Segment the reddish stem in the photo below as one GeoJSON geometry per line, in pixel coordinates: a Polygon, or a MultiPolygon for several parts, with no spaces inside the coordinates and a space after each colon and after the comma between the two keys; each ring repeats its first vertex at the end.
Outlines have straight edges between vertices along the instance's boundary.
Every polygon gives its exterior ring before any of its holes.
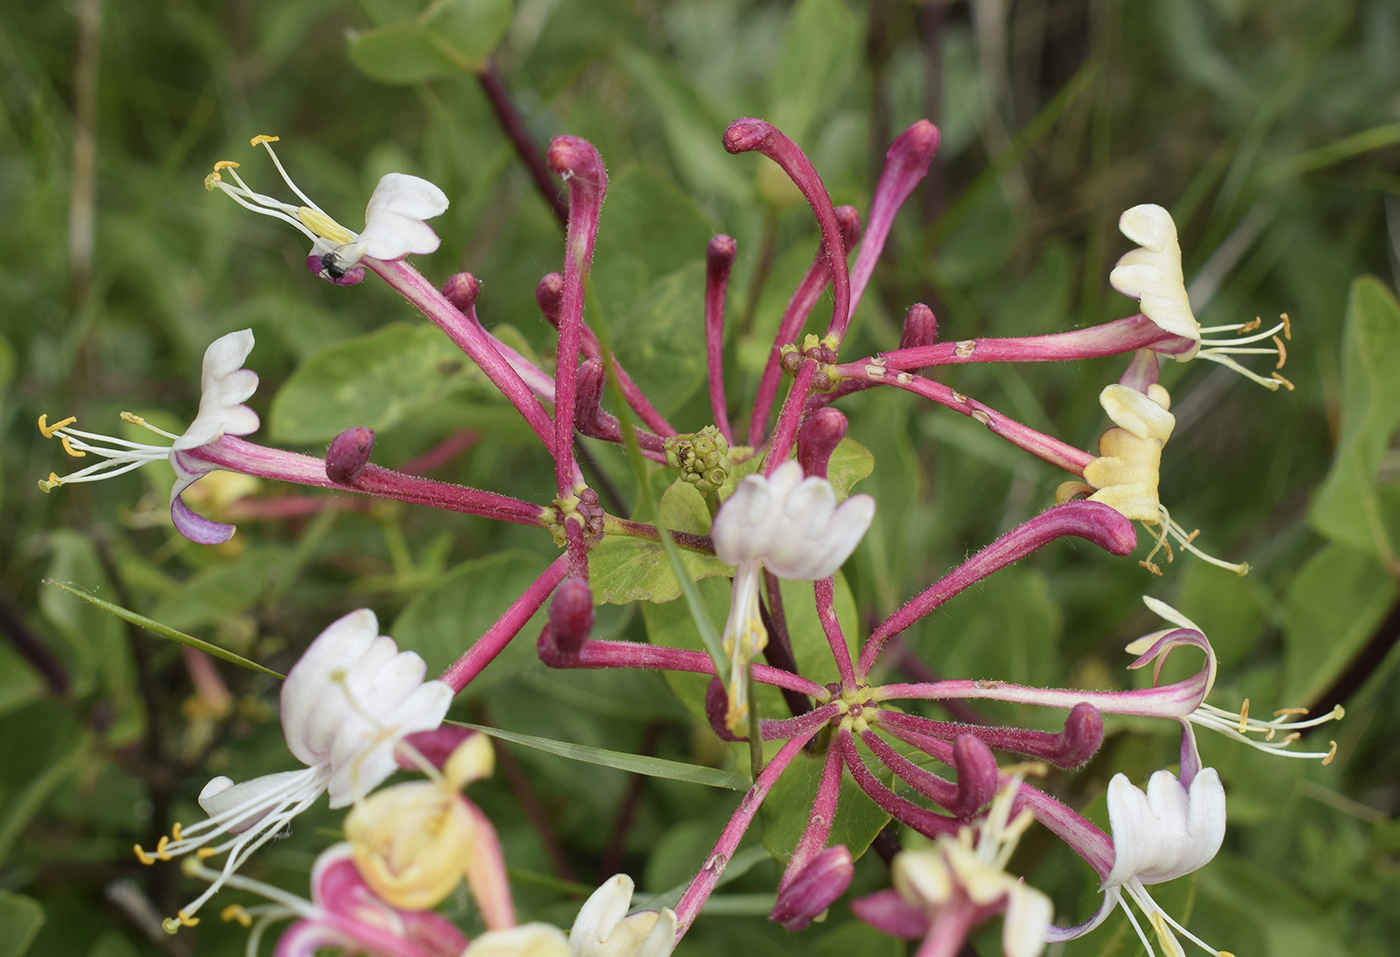
{"type": "Polygon", "coordinates": [[[707,266],[704,311],[708,371],[712,412],[716,426],[732,446],[733,436],[728,415],[723,374],[724,306],[728,283],[736,252],[736,242],[726,234],[712,238],[707,251],[707,266]]]}
{"type": "Polygon", "coordinates": [[[440,678],[459,693],[488,666],[539,609],[567,573],[569,560],[567,555],[560,555],[525,591],[507,610],[440,678]]]}
{"type": "Polygon", "coordinates": [[[831,649],[840,676],[843,691],[855,692],[857,683],[849,648],[834,609],[834,577],[814,581],[815,604],[818,617],[831,649]]]}
{"type": "Polygon", "coordinates": [[[897,349],[879,355],[889,369],[907,370],[930,366],[998,362],[1050,362],[1071,361],[1115,355],[1146,349],[1170,355],[1187,351],[1196,344],[1191,340],[1167,333],[1145,316],[1140,314],[1084,329],[1038,336],[1003,338],[980,338],[897,349]]]}

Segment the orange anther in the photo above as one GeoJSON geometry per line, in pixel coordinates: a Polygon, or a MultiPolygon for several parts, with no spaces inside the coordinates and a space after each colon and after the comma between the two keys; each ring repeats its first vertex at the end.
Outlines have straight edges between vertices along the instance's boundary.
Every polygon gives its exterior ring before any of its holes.
{"type": "Polygon", "coordinates": [[[204,847],[199,849],[195,852],[197,859],[204,860],[216,855],[218,853],[214,848],[204,847]]]}
{"type": "Polygon", "coordinates": [[[85,457],[86,453],[81,451],[75,450],[70,443],[68,435],[59,435],[61,443],[66,453],[73,457],[85,457]]]}
{"type": "Polygon", "coordinates": [[[230,904],[223,909],[220,914],[221,919],[225,921],[235,921],[245,928],[249,928],[252,923],[252,917],[246,908],[238,904],[230,904]]]}
{"type": "Polygon", "coordinates": [[[1275,369],[1280,369],[1285,365],[1287,357],[1287,352],[1283,342],[1277,335],[1272,337],[1280,355],[1275,369]]]}
{"type": "Polygon", "coordinates": [[[1271,378],[1277,381],[1290,392],[1295,390],[1295,386],[1288,380],[1276,372],[1271,374],[1271,378]]]}
{"type": "Polygon", "coordinates": [[[1247,697],[1245,698],[1240,712],[1239,731],[1243,735],[1247,730],[1247,726],[1250,702],[1247,697]]]}
{"type": "Polygon", "coordinates": [[[1290,319],[1287,313],[1280,313],[1280,319],[1284,326],[1284,337],[1291,341],[1291,326],[1290,319]]]}
{"type": "Polygon", "coordinates": [[[215,162],[213,169],[216,172],[223,169],[229,169],[238,168],[239,166],[238,162],[223,160],[215,162]]]}
{"type": "Polygon", "coordinates": [[[1259,328],[1262,324],[1262,320],[1257,316],[1256,319],[1240,325],[1237,331],[1237,335],[1242,335],[1253,331],[1259,328]]]}
{"type": "Polygon", "coordinates": [[[176,822],[172,825],[171,831],[173,840],[178,842],[183,840],[182,833],[182,829],[180,823],[176,822]]]}
{"type": "Polygon", "coordinates": [[[177,917],[181,926],[190,927],[197,926],[201,920],[196,917],[192,917],[183,910],[177,911],[177,917]]]}
{"type": "Polygon", "coordinates": [[[173,859],[166,849],[169,842],[169,837],[163,835],[159,840],[155,852],[156,856],[165,862],[173,859]]]}
{"type": "Polygon", "coordinates": [[[250,139],[250,145],[255,146],[279,141],[280,137],[264,134],[260,134],[250,139]]]}
{"type": "Polygon", "coordinates": [[[1300,707],[1286,708],[1278,709],[1273,712],[1274,716],[1295,715],[1301,716],[1309,714],[1309,709],[1300,707]]]}
{"type": "Polygon", "coordinates": [[[134,844],[133,850],[139,861],[144,865],[151,866],[156,862],[156,858],[144,851],[140,844],[134,844]]]}
{"type": "Polygon", "coordinates": [[[76,422],[76,416],[71,416],[67,417],[51,425],[47,424],[47,418],[46,414],[40,414],[38,421],[38,426],[42,435],[46,438],[51,438],[57,430],[63,428],[76,422]]]}
{"type": "Polygon", "coordinates": [[[1334,740],[1329,742],[1329,751],[1326,757],[1322,760],[1322,764],[1325,766],[1331,763],[1335,758],[1337,750],[1337,742],[1334,740]]]}

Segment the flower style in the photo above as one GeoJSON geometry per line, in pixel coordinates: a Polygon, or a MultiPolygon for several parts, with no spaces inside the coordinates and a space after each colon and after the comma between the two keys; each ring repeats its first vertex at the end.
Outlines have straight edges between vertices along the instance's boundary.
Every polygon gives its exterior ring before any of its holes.
{"type": "Polygon", "coordinates": [[[1197,357],[1222,364],[1271,390],[1284,386],[1292,391],[1292,385],[1276,371],[1267,379],[1243,367],[1230,356],[1245,354],[1274,355],[1278,357],[1277,368],[1282,368],[1286,360],[1286,349],[1277,333],[1291,339],[1287,317],[1272,328],[1258,333],[1259,319],[1249,323],[1202,328],[1194,317],[1185,286],[1176,226],[1167,210],[1154,204],[1143,204],[1128,209],[1119,218],[1120,231],[1140,247],[1123,255],[1110,274],[1110,282],[1120,293],[1139,300],[1141,312],[1164,331],[1191,341],[1186,349],[1164,348],[1163,352],[1183,363],[1197,357]],[[1231,340],[1202,339],[1202,333],[1234,332],[1244,337],[1231,340]],[[1271,339],[1274,347],[1247,348],[1250,344],[1271,339]]]}
{"type": "Polygon", "coordinates": [[[294,206],[250,189],[236,171],[238,163],[221,160],[205,180],[206,189],[222,191],[247,209],[288,222],[312,240],[313,246],[307,262],[323,279],[341,285],[354,285],[363,279],[364,270],[357,264],[366,257],[386,262],[401,259],[411,254],[428,254],[438,250],[440,239],[424,220],[443,214],[450,203],[442,190],[422,177],[390,172],[381,178],[367,205],[364,231],[357,234],[337,222],[306,196],[290,177],[270,145],[280,138],[261,134],[251,139],[251,145],[265,147],[286,184],[306,205],[294,206]],[[226,171],[238,185],[232,186],[222,180],[226,171]]]}
{"type": "Polygon", "coordinates": [[[711,529],[716,555],[726,563],[737,565],[731,607],[722,638],[731,666],[727,723],[731,732],[740,728],[748,712],[746,669],[750,660],[767,646],[767,634],[759,612],[759,583],[764,566],[782,579],[815,581],[831,577],[852,553],[874,519],[875,503],[869,495],[854,495],[838,506],[835,493],[828,480],[811,476],[804,479],[801,464],[787,460],[768,477],[748,475],[721,508],[711,529]]]}
{"type": "Polygon", "coordinates": [[[201,380],[202,392],[198,414],[187,430],[178,436],[153,426],[140,417],[124,411],[121,418],[173,441],[171,445],[150,445],[74,429],[72,415],[50,426],[45,415],[39,418],[39,429],[45,437],[58,436],[68,454],[81,459],[91,452],[101,460],[67,476],[52,474],[38,485],[45,493],[60,485],[101,480],[117,476],[154,461],[168,460],[178,477],[170,493],[170,512],[177,529],[189,539],[206,544],[219,544],[231,538],[235,527],[211,521],[194,513],[183,503],[182,492],[214,468],[183,453],[214,444],[224,437],[249,435],[259,427],[259,417],[244,403],[257,389],[258,375],[241,367],[255,344],[252,331],[247,329],[222,336],[211,344],[204,354],[201,380]]]}
{"type": "Polygon", "coordinates": [[[929,849],[900,852],[892,864],[893,890],[878,893],[853,902],[852,909],[860,919],[894,936],[925,938],[918,954],[924,957],[957,954],[969,930],[995,913],[1003,913],[1003,953],[1009,957],[1040,957],[1055,908],[1045,894],[1004,871],[1022,833],[1034,822],[1033,812],[1024,809],[1012,820],[1010,814],[1020,783],[1015,777],[997,796],[979,828],[965,826],[955,835],[942,835],[929,849]]]}
{"type": "Polygon", "coordinates": [[[209,782],[198,797],[209,818],[185,830],[175,823],[170,838],[162,837],[152,854],[136,845],[135,854],[145,865],[194,851],[201,860],[228,851],[226,865],[208,889],[164,925],[169,932],[199,922],[193,915],[256,849],[277,835],[290,821],[328,791],[332,808],[344,807],[376,787],[395,770],[394,743],[406,734],[438,727],[452,699],[452,689],[439,681],[424,681],[425,663],[415,652],[399,652],[393,639],[379,634],[375,614],[362,608],[332,623],[312,643],[287,676],[280,693],[282,724],[289,749],[307,768],[267,775],[238,784],[220,775],[209,782]]]}
{"type": "Polygon", "coordinates": [[[1114,776],[1109,785],[1107,799],[1115,854],[1112,868],[1103,882],[1104,903],[1087,923],[1066,930],[1057,928],[1051,931],[1050,940],[1074,939],[1098,927],[1116,905],[1121,905],[1149,954],[1153,952],[1147,937],[1123,897],[1125,892],[1144,912],[1166,954],[1182,955],[1182,948],[1172,932],[1173,928],[1211,954],[1224,954],[1193,935],[1158,906],[1144,886],[1172,880],[1201,868],[1217,854],[1224,837],[1226,821],[1225,795],[1218,774],[1213,768],[1203,768],[1190,778],[1189,787],[1166,769],[1153,773],[1145,792],[1132,785],[1122,773],[1114,776]]]}
{"type": "Polygon", "coordinates": [[[429,780],[407,782],[382,789],[355,804],[343,827],[361,875],[378,897],[394,907],[416,910],[429,909],[444,900],[466,876],[488,929],[509,928],[515,921],[503,856],[495,830],[483,813],[459,792],[467,783],[490,776],[495,766],[491,742],[481,733],[469,733],[451,754],[440,773],[405,741],[400,746],[428,776],[429,780]]]}
{"type": "Polygon", "coordinates": [[[255,955],[262,936],[272,922],[290,917],[298,918],[281,935],[276,952],[279,957],[311,957],[328,949],[377,957],[458,957],[468,942],[452,923],[434,912],[399,909],[377,898],[356,867],[349,844],[339,842],[321,853],[312,868],[310,901],[267,884],[236,875],[226,876],[204,867],[196,858],[187,859],[184,869],[187,875],[258,894],[272,903],[250,907],[234,904],[223,909],[221,916],[251,929],[247,952],[255,955]]]}

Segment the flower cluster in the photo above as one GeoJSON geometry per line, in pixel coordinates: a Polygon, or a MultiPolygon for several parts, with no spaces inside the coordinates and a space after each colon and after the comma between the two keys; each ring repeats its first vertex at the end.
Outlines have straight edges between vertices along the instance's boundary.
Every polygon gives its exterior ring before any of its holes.
{"type": "Polygon", "coordinates": [[[1287,380],[1246,371],[1232,355],[1269,353],[1283,363],[1288,326],[1200,329],[1185,290],[1175,224],[1161,206],[1137,206],[1122,214],[1121,231],[1136,244],[1108,277],[1115,288],[1138,301],[1137,313],[1096,327],[1029,337],[941,342],[929,307],[910,308],[899,349],[854,359],[839,353],[899,209],[927,173],[939,133],[927,120],[912,125],[891,146],[863,229],[855,209],[834,207],[812,163],[781,131],[759,119],[738,119],[723,136],[729,152],[759,152],[778,166],[808,202],[821,244],[784,314],[748,412],[746,444],[737,442],[723,370],[724,301],[737,244],[721,235],[708,248],[704,320],[713,423],[682,435],[657,410],[584,319],[585,292],[608,176],[593,145],[566,135],[550,143],[548,165],[568,185],[569,211],[562,270],[541,280],[536,299],[558,334],[552,374],[492,337],[476,316],[477,279],[461,273],[436,289],[405,258],[439,246],[426,220],[446,211],[448,199],[435,185],[406,174],[385,175],[369,201],[363,233],[342,227],[293,184],[265,135],[251,141],[264,147],[299,205],[251,190],[230,161],[219,162],[205,183],[253,211],[287,222],[311,240],[310,271],[341,286],[375,273],[445,333],[506,397],[554,464],[551,505],[392,471],[372,464],[373,433],[350,429],[321,458],[253,444],[258,417],[245,406],[258,378],[243,367],[254,342],[249,330],[221,337],[205,353],[202,400],[193,425],[162,448],[75,430],[73,418],[39,426],[71,455],[102,460],[42,487],[98,479],[166,458],[177,473],[170,506],[176,529],[198,543],[222,543],[235,531],[187,509],[180,494],[213,469],[480,515],[546,531],[564,551],[439,680],[425,681],[423,661],[379,634],[373,613],[356,611],[326,628],[285,680],[281,716],[290,752],[307,767],[236,784],[218,777],[199,796],[210,818],[136,854],[146,863],[191,851],[208,888],[169,925],[197,923],[196,911],[223,885],[261,893],[271,905],[228,912],[261,931],[270,919],[295,916],[278,953],[309,955],[322,946],[405,957],[537,954],[585,957],[665,957],[693,924],[770,790],[801,753],[818,755],[824,766],[806,825],[780,880],[771,918],[792,931],[819,919],[852,882],[853,853],[830,840],[843,778],[848,776],[888,818],[933,843],[895,857],[891,890],[855,902],[860,918],[895,935],[923,939],[920,954],[954,954],[977,923],[1003,913],[1005,954],[1036,957],[1047,943],[1090,932],[1118,905],[1134,901],[1168,953],[1180,953],[1175,931],[1205,946],[1157,907],[1145,888],[1205,866],[1223,842],[1225,793],[1215,770],[1200,766],[1193,727],[1206,727],[1277,753],[1330,760],[1331,753],[1291,750],[1298,733],[1341,713],[1308,720],[1287,710],[1264,722],[1209,706],[1217,659],[1203,630],[1160,601],[1144,599],[1171,627],[1133,642],[1131,669],[1154,665],[1153,686],[1131,692],[1048,689],[966,677],[905,681],[882,655],[895,637],[1000,569],[1069,537],[1122,557],[1136,548],[1135,521],[1152,531],[1158,550],[1175,545],[1244,574],[1248,567],[1207,558],[1160,503],[1160,464],[1175,422],[1157,372],[1160,359],[1218,361],[1275,390],[1287,380]],[[720,739],[749,741],[753,784],[675,908],[627,915],[634,885],[618,874],[587,899],[570,934],[548,924],[517,922],[495,829],[462,789],[492,771],[487,740],[439,727],[451,702],[548,601],[550,617],[536,647],[549,667],[663,669],[711,677],[705,712],[720,739]],[[836,403],[856,390],[892,387],[963,415],[1071,476],[1052,506],[982,549],[857,639],[836,614],[836,577],[874,521],[875,499],[836,488],[827,473],[848,426],[836,403]],[[707,651],[593,637],[589,553],[609,535],[658,540],[734,565],[730,613],[716,646],[707,651]],[[983,362],[1068,362],[1113,355],[1131,357],[1119,382],[1106,384],[1100,398],[1111,422],[1094,454],[1023,424],[927,375],[929,369],[983,362]],[[1108,787],[1110,834],[1025,779],[1029,769],[1084,766],[1103,742],[1105,714],[1164,719],[1183,729],[1179,776],[1159,770],[1142,793],[1120,774],[1108,787]],[[573,457],[577,434],[629,446],[703,498],[713,520],[707,534],[677,532],[607,514],[573,457]],[[341,843],[318,859],[308,902],[234,873],[244,860],[327,790],[334,808],[352,806],[341,843]],[[1018,837],[1039,821],[1097,871],[1104,905],[1079,927],[1056,928],[1049,899],[1006,872],[1018,837]],[[812,582],[810,595],[838,680],[825,685],[796,668],[780,581],[812,582]],[[1064,715],[1059,732],[932,720],[910,705],[973,699],[1042,707],[1064,715]],[[487,930],[471,941],[431,910],[465,880],[487,930]],[[1202,669],[1182,681],[1160,684],[1161,663],[1183,646],[1203,652],[1202,669]],[[754,684],[779,689],[790,714],[763,713],[754,684]],[[828,288],[833,309],[822,333],[803,331],[828,288]],[[378,789],[401,762],[424,777],[378,789]],[[612,383],[622,402],[605,411],[605,384],[612,383]],[[198,862],[226,852],[221,871],[198,862]]]}

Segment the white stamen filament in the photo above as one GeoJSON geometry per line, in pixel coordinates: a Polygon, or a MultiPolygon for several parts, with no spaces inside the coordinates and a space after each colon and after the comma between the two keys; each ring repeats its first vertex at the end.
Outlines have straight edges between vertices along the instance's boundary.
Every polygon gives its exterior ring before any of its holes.
{"type": "Polygon", "coordinates": [[[1241,719],[1240,713],[1228,711],[1203,703],[1188,719],[1193,723],[1217,732],[1263,752],[1294,758],[1330,760],[1334,749],[1307,752],[1290,750],[1288,746],[1297,740],[1297,732],[1344,717],[1345,711],[1340,705],[1322,716],[1305,720],[1293,720],[1294,715],[1286,713],[1268,721],[1252,718],[1241,719]],[[1252,733],[1264,735],[1265,739],[1261,741],[1248,735],[1252,733]],[[1275,739],[1279,731],[1285,732],[1284,737],[1275,739]]]}

